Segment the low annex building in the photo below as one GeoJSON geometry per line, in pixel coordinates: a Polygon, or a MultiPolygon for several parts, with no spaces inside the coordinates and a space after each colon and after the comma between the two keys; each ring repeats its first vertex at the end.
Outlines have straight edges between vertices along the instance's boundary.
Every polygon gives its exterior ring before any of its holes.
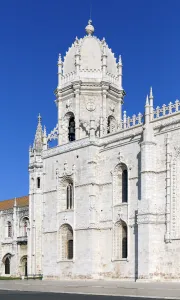
{"type": "Polygon", "coordinates": [[[120,56],[117,61],[112,51],[108,46],[104,38],[101,40],[94,36],[94,28],[90,20],[86,28],[86,35],[82,38],[76,38],[63,59],[59,54],[58,65],[58,84],[55,92],[58,117],[53,130],[47,134],[46,127],[42,128],[41,116],[38,117],[38,123],[33,146],[29,150],[29,221],[28,212],[23,214],[16,199],[8,210],[1,210],[1,220],[6,226],[16,217],[14,233],[15,237],[9,243],[1,245],[2,263],[6,265],[6,260],[12,262],[12,272],[20,272],[22,256],[27,255],[28,274],[43,274],[43,279],[98,279],[169,280],[179,280],[180,276],[180,162],[180,100],[155,108],[152,87],[145,101],[145,108],[142,108],[143,113],[129,117],[123,109],[125,93],[122,82],[122,61],[120,56]],[[24,239],[18,235],[17,227],[25,219],[29,224],[27,254],[23,244],[18,244],[18,238],[24,239]],[[56,146],[51,147],[51,140],[56,141],[56,146]]]}
{"type": "Polygon", "coordinates": [[[0,233],[1,237],[0,251],[1,257],[0,272],[0,276],[15,276],[13,277],[26,276],[27,274],[27,242],[28,238],[29,216],[29,199],[28,195],[23,197],[2,201],[0,203],[0,223],[2,229],[0,233]]]}

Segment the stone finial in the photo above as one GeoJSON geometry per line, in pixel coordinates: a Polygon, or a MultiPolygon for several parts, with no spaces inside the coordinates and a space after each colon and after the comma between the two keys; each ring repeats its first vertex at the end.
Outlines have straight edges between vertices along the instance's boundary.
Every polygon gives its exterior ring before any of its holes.
{"type": "Polygon", "coordinates": [[[150,87],[150,93],[149,97],[150,103],[150,120],[154,119],[153,118],[153,101],[154,97],[153,96],[152,87],[150,87]]]}
{"type": "Polygon", "coordinates": [[[39,112],[38,119],[38,124],[42,124],[41,123],[42,118],[39,112]]]}
{"type": "Polygon", "coordinates": [[[119,57],[119,61],[118,63],[121,67],[122,65],[122,58],[120,54],[119,57]]]}
{"type": "Polygon", "coordinates": [[[149,99],[148,94],[146,98],[145,111],[145,123],[149,123],[150,117],[150,110],[149,99]]]}
{"type": "Polygon", "coordinates": [[[146,106],[149,106],[149,98],[147,94],[146,101],[146,106]]]}
{"type": "Polygon", "coordinates": [[[44,124],[43,136],[46,137],[47,135],[46,130],[46,126],[44,124]]]}
{"type": "Polygon", "coordinates": [[[62,58],[60,52],[59,54],[58,61],[58,65],[62,65],[62,58]]]}
{"type": "Polygon", "coordinates": [[[43,148],[43,133],[41,121],[42,119],[40,113],[38,116],[38,123],[35,136],[34,143],[34,148],[37,152],[41,152],[43,148]]]}
{"type": "Polygon", "coordinates": [[[92,35],[93,34],[95,30],[93,25],[92,24],[92,20],[90,20],[89,19],[88,24],[85,28],[86,32],[88,35],[92,35]]]}
{"type": "Polygon", "coordinates": [[[153,99],[153,96],[152,87],[150,87],[150,93],[149,98],[152,99],[153,99]]]}
{"type": "Polygon", "coordinates": [[[17,205],[16,196],[14,199],[14,207],[18,206],[17,205]]]}
{"type": "Polygon", "coordinates": [[[47,137],[46,128],[44,125],[43,136],[43,150],[47,150],[47,137]]]}

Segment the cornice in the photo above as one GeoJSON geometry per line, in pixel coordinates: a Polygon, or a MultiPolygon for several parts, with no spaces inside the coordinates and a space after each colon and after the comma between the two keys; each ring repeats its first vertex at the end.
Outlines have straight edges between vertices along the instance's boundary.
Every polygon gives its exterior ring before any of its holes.
{"type": "Polygon", "coordinates": [[[62,145],[43,151],[43,159],[60,154],[62,153],[76,150],[80,148],[91,146],[99,146],[98,140],[94,142],[91,142],[88,137],[83,139],[74,141],[73,142],[62,145]]]}

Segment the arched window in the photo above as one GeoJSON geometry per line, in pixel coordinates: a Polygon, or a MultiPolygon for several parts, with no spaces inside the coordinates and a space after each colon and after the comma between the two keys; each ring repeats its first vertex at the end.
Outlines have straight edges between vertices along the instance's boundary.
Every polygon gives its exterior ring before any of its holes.
{"type": "Polygon", "coordinates": [[[69,240],[68,243],[68,259],[73,259],[73,240],[69,240]]]}
{"type": "Polygon", "coordinates": [[[8,223],[8,237],[12,237],[12,225],[10,221],[8,223]]]}
{"type": "Polygon", "coordinates": [[[5,262],[5,274],[10,274],[10,258],[8,257],[6,257],[5,262]]]}
{"type": "Polygon", "coordinates": [[[114,205],[116,205],[122,203],[127,203],[128,201],[128,172],[127,167],[125,164],[121,163],[116,166],[113,176],[113,184],[114,188],[113,201],[114,205]]]}
{"type": "Polygon", "coordinates": [[[127,227],[125,223],[123,223],[122,226],[122,258],[127,258],[127,227]]]}
{"type": "Polygon", "coordinates": [[[124,169],[122,172],[122,202],[128,202],[128,174],[127,169],[124,169]]]}
{"type": "Polygon", "coordinates": [[[70,182],[67,186],[66,196],[67,200],[67,204],[66,208],[68,209],[72,209],[73,207],[73,184],[71,183],[70,182]]]}
{"type": "Polygon", "coordinates": [[[67,224],[65,224],[61,226],[59,233],[59,256],[61,260],[69,260],[73,259],[73,230],[71,226],[67,224]]]}
{"type": "Polygon", "coordinates": [[[73,114],[69,119],[68,135],[69,142],[70,141],[74,141],[75,139],[75,119],[73,114]]]}
{"type": "Polygon", "coordinates": [[[107,120],[107,134],[114,132],[116,128],[116,121],[114,117],[113,116],[109,116],[107,120]]]}
{"type": "Polygon", "coordinates": [[[117,222],[114,227],[114,259],[118,260],[123,258],[127,258],[128,252],[128,247],[127,230],[127,226],[125,222],[121,220],[122,221],[117,222]]]}

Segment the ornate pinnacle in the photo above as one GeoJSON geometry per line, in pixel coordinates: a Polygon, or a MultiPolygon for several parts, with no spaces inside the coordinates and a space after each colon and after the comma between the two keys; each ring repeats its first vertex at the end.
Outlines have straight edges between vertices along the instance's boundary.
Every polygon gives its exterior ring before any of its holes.
{"type": "Polygon", "coordinates": [[[38,116],[38,123],[35,136],[34,143],[34,148],[37,152],[41,152],[42,151],[43,143],[43,133],[41,121],[42,119],[40,113],[38,116]]]}
{"type": "Polygon", "coordinates": [[[106,53],[106,46],[104,44],[103,49],[103,56],[107,56],[106,53]]]}
{"type": "Polygon", "coordinates": [[[42,118],[39,112],[38,119],[38,124],[42,124],[41,123],[42,118]]]}
{"type": "Polygon", "coordinates": [[[123,66],[122,65],[122,58],[120,54],[119,56],[119,65],[123,66]]]}
{"type": "Polygon", "coordinates": [[[150,87],[150,93],[149,98],[152,99],[153,99],[153,96],[152,87],[150,87]]]}
{"type": "Polygon", "coordinates": [[[62,60],[60,52],[59,54],[58,61],[58,65],[62,65],[62,60]]]}
{"type": "Polygon", "coordinates": [[[44,128],[43,135],[45,138],[47,135],[46,130],[46,126],[44,124],[44,128]]]}
{"type": "Polygon", "coordinates": [[[149,98],[147,94],[146,101],[146,106],[150,105],[149,104],[149,98]]]}

